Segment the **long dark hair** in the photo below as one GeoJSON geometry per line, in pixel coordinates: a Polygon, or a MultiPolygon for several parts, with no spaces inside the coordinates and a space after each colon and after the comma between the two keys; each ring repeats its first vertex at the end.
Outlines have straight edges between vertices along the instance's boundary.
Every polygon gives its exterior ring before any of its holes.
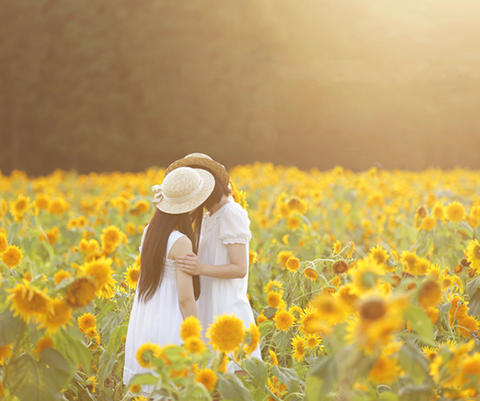
{"type": "MultiPolygon", "coordinates": [[[[141,272],[138,285],[138,295],[140,300],[147,302],[152,297],[163,280],[165,259],[168,255],[166,253],[168,240],[171,232],[176,229],[187,236],[192,241],[193,251],[197,254],[197,242],[192,227],[192,222],[189,213],[179,214],[168,214],[156,209],[148,227],[142,247],[141,256],[141,272]]],[[[200,294],[200,281],[199,276],[192,276],[195,300],[197,300],[200,294]]]]}
{"type": "Polygon", "coordinates": [[[203,219],[204,209],[209,210],[216,204],[220,201],[223,195],[228,196],[232,193],[231,189],[222,182],[213,171],[205,167],[196,165],[192,165],[191,168],[200,168],[205,170],[212,174],[215,180],[215,186],[212,192],[205,202],[192,213],[191,218],[193,224],[196,242],[196,246],[198,250],[199,241],[202,223],[203,219]]]}

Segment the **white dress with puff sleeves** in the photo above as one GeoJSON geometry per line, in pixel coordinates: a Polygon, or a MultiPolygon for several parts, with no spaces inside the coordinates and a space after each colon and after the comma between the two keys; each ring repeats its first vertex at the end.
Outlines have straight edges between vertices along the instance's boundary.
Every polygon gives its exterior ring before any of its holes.
{"type": "MultiPolygon", "coordinates": [[[[207,213],[203,221],[198,252],[199,263],[215,265],[223,265],[230,264],[227,245],[238,243],[247,245],[245,249],[247,261],[249,260],[249,243],[251,236],[249,228],[250,222],[247,212],[236,202],[228,202],[212,215],[207,213]]],[[[213,322],[216,315],[234,315],[242,320],[246,329],[255,319],[247,296],[248,282],[248,269],[246,277],[237,279],[224,279],[205,276],[201,276],[201,293],[197,302],[199,317],[205,332],[213,322]]],[[[258,347],[250,356],[261,359],[260,351],[258,347]]],[[[231,362],[227,368],[231,372],[235,369],[231,362]]],[[[235,370],[241,369],[237,367],[235,370]]]]}

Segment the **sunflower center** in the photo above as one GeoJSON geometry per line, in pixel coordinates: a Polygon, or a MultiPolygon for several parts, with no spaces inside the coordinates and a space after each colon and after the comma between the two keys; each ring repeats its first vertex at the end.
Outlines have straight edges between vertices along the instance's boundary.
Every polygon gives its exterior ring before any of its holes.
{"type": "Polygon", "coordinates": [[[476,245],[473,250],[473,254],[475,258],[475,259],[480,260],[480,246],[478,245],[476,245]]]}
{"type": "Polygon", "coordinates": [[[387,307],[384,301],[380,299],[376,299],[372,300],[368,300],[363,302],[360,308],[360,314],[363,319],[372,321],[377,320],[381,318],[385,315],[387,311],[387,307]]]}

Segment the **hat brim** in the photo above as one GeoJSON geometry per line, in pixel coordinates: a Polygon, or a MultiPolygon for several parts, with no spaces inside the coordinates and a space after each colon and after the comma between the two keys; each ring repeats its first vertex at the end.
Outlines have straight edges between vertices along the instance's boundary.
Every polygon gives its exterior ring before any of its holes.
{"type": "Polygon", "coordinates": [[[185,157],[176,161],[169,165],[165,171],[165,175],[167,175],[172,171],[180,167],[204,167],[208,169],[214,173],[220,180],[224,185],[228,187],[230,179],[228,172],[224,166],[210,158],[207,157],[192,156],[188,157],[185,157]]]}
{"type": "Polygon", "coordinates": [[[181,202],[175,202],[169,201],[162,197],[159,201],[154,204],[161,211],[168,214],[179,214],[191,212],[204,203],[213,191],[215,184],[215,180],[212,174],[205,170],[199,168],[194,170],[197,171],[203,180],[202,189],[198,193],[188,200],[181,202]]]}

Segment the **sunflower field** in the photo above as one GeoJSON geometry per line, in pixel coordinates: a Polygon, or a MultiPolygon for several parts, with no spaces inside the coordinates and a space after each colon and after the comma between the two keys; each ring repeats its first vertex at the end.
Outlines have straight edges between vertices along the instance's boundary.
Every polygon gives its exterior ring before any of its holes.
{"type": "Polygon", "coordinates": [[[151,169],[141,173],[79,174],[57,170],[49,176],[30,178],[21,170],[0,178],[0,399],[7,401],[56,400],[253,400],[257,401],[340,400],[480,400],[480,242],[480,172],[461,169],[446,171],[435,169],[419,172],[369,170],[358,174],[338,167],[326,172],[257,164],[232,168],[233,198],[248,210],[251,225],[249,296],[257,323],[246,329],[236,316],[220,316],[207,330],[208,343],[202,339],[200,323],[194,318],[185,319],[181,329],[182,346],[144,344],[135,355],[142,366],[153,368],[151,374],[136,375],[126,387],[122,382],[124,342],[141,263],[138,251],[142,230],[153,214],[150,187],[163,181],[164,169],[151,169]],[[246,374],[242,376],[225,373],[228,360],[240,365],[246,374]],[[260,344],[263,361],[247,357],[260,344]]]}

